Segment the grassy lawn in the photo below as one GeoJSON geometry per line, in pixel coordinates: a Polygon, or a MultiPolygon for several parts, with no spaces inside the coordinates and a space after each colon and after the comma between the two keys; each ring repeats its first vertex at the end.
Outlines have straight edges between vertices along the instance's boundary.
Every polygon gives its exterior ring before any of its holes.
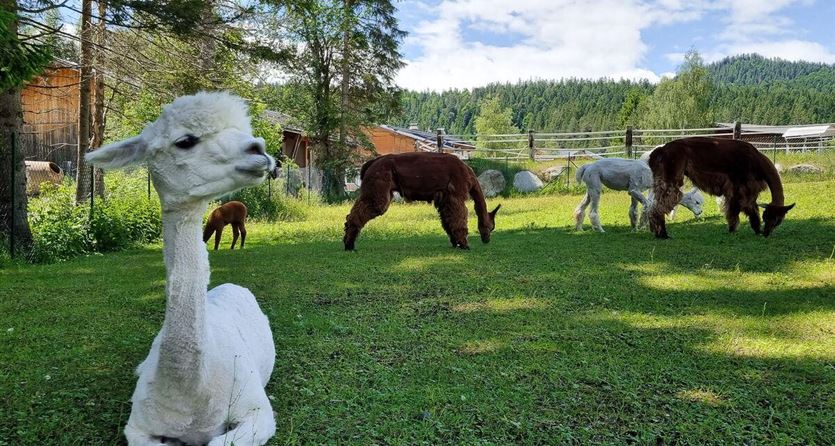
{"type": "MultiPolygon", "coordinates": [[[[494,199],[488,204],[503,203],[492,243],[483,246],[475,236],[469,253],[449,248],[433,210],[429,205],[397,205],[362,232],[355,253],[342,252],[341,229],[348,206],[320,207],[303,223],[252,224],[246,250],[212,252],[212,286],[230,281],[252,289],[270,319],[277,346],[276,367],[268,391],[277,414],[278,432],[270,444],[746,444],[750,445],[835,444],[835,180],[787,184],[786,196],[798,206],[771,238],[755,237],[744,221],[738,234],[728,234],[714,202],[708,200],[705,220],[696,223],[685,209],[669,228],[673,240],[656,242],[648,232],[629,232],[626,193],[605,193],[601,205],[605,234],[572,231],[571,215],[579,195],[494,199]]],[[[164,276],[160,246],[42,266],[12,266],[0,271],[0,445],[120,444],[135,382],[132,369],[144,358],[164,316],[164,276]]]]}

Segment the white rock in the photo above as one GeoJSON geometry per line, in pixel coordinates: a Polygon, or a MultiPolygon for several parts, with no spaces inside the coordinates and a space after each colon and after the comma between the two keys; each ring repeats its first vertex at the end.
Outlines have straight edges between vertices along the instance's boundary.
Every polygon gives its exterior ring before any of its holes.
{"type": "Polygon", "coordinates": [[[496,170],[491,169],[483,172],[478,178],[480,184],[485,197],[494,197],[503,191],[506,185],[506,181],[502,173],[496,170]]]}
{"type": "Polygon", "coordinates": [[[524,193],[537,191],[543,188],[543,182],[531,171],[524,170],[519,172],[515,175],[513,184],[515,189],[524,193]]]}

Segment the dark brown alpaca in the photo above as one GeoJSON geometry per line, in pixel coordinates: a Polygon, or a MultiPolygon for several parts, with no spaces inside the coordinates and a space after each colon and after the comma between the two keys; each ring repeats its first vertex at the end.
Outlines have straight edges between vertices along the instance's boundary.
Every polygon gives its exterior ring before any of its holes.
{"type": "Polygon", "coordinates": [[[739,224],[739,213],[744,212],[748,217],[752,228],[756,234],[761,234],[761,223],[756,201],[758,195],[768,187],[772,196],[772,202],[764,206],[763,219],[766,224],[762,232],[766,237],[782,222],[786,214],[794,205],[785,206],[782,184],[779,175],[770,160],[749,143],[736,140],[695,137],[673,141],[653,151],[649,159],[649,164],[653,172],[655,201],[650,214],[650,227],[657,238],[669,238],[666,229],[664,215],[674,208],[681,198],[684,175],[688,177],[696,187],[712,195],[724,196],[726,218],[730,232],[735,232],[739,224]]]}
{"type": "Polygon", "coordinates": [[[203,239],[204,243],[210,239],[213,233],[215,236],[214,250],[218,250],[223,229],[227,224],[231,224],[233,232],[233,241],[230,249],[234,249],[240,233],[241,241],[240,248],[243,249],[247,233],[245,225],[247,214],[247,208],[243,203],[236,201],[230,201],[215,209],[210,215],[203,233],[203,239]]]}
{"type": "Polygon", "coordinates": [[[438,153],[415,152],[382,156],[369,161],[362,166],[360,176],[362,182],[358,198],[345,220],[344,250],[353,250],[360,231],[368,221],[385,213],[396,191],[407,201],[424,201],[433,203],[440,215],[441,223],[453,247],[468,249],[467,208],[465,204],[468,196],[473,199],[478,220],[478,229],[483,243],[489,243],[491,233],[495,227],[495,216],[501,205],[489,212],[479,183],[472,169],[454,155],[438,153]]]}

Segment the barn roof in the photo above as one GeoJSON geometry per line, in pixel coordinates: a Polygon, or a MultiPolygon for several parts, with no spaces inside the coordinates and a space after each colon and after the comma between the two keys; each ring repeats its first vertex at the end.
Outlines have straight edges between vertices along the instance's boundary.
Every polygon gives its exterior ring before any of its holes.
{"type": "MultiPolygon", "coordinates": [[[[397,134],[408,137],[427,144],[436,145],[437,135],[438,134],[430,132],[385,125],[380,125],[379,128],[396,133],[397,134]]],[[[475,148],[471,142],[455,137],[444,135],[444,147],[459,150],[474,150],[475,148]]]]}
{"type": "MultiPolygon", "coordinates": [[[[807,138],[835,136],[835,124],[794,125],[765,125],[741,124],[741,131],[744,133],[769,134],[775,134],[787,139],[794,138],[807,138]]],[[[717,125],[721,128],[733,129],[734,124],[730,123],[718,123],[717,125]]]]}
{"type": "Polygon", "coordinates": [[[303,126],[301,124],[296,118],[281,112],[272,110],[264,110],[261,115],[265,119],[271,122],[271,123],[280,125],[283,131],[299,134],[304,134],[303,126]]]}
{"type": "Polygon", "coordinates": [[[785,132],[783,133],[783,137],[787,139],[794,138],[809,138],[820,137],[835,136],[835,125],[827,124],[822,125],[798,126],[790,128],[785,132]]]}

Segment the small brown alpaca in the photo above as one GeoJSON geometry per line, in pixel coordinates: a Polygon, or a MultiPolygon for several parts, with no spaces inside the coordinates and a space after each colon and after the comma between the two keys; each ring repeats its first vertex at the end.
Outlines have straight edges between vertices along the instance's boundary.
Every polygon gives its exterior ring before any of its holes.
{"type": "Polygon", "coordinates": [[[716,196],[725,196],[725,213],[729,231],[735,233],[739,224],[739,213],[743,212],[748,216],[751,227],[757,235],[761,233],[767,237],[783,220],[794,204],[785,207],[783,189],[779,175],[771,161],[751,144],[743,141],[701,137],[692,137],[673,141],[653,151],[649,159],[649,165],[653,171],[655,203],[650,212],[650,227],[657,238],[668,239],[664,215],[673,209],[682,197],[683,177],[687,176],[697,188],[716,196]],[[772,203],[760,206],[765,208],[762,217],[765,225],[761,232],[761,222],[756,201],[758,195],[767,188],[771,191],[772,203]]]}
{"type": "Polygon", "coordinates": [[[434,204],[439,213],[442,225],[453,247],[469,250],[467,219],[468,212],[465,202],[468,195],[473,199],[478,220],[478,229],[483,243],[488,243],[495,226],[495,216],[501,205],[489,212],[479,183],[472,169],[454,155],[438,153],[415,152],[409,153],[386,155],[368,161],[361,168],[360,177],[362,181],[358,198],[345,220],[344,250],[354,250],[356,240],[361,230],[368,221],[386,213],[395,191],[407,201],[424,201],[434,204]]]}
{"type": "Polygon", "coordinates": [[[230,201],[215,209],[210,215],[206,224],[203,235],[203,239],[204,243],[210,239],[213,233],[215,234],[214,250],[218,250],[219,245],[224,227],[228,224],[232,224],[233,236],[233,241],[230,249],[234,249],[236,243],[240,234],[241,239],[240,248],[243,249],[247,233],[245,225],[247,214],[247,208],[243,203],[236,201],[230,201]]]}

